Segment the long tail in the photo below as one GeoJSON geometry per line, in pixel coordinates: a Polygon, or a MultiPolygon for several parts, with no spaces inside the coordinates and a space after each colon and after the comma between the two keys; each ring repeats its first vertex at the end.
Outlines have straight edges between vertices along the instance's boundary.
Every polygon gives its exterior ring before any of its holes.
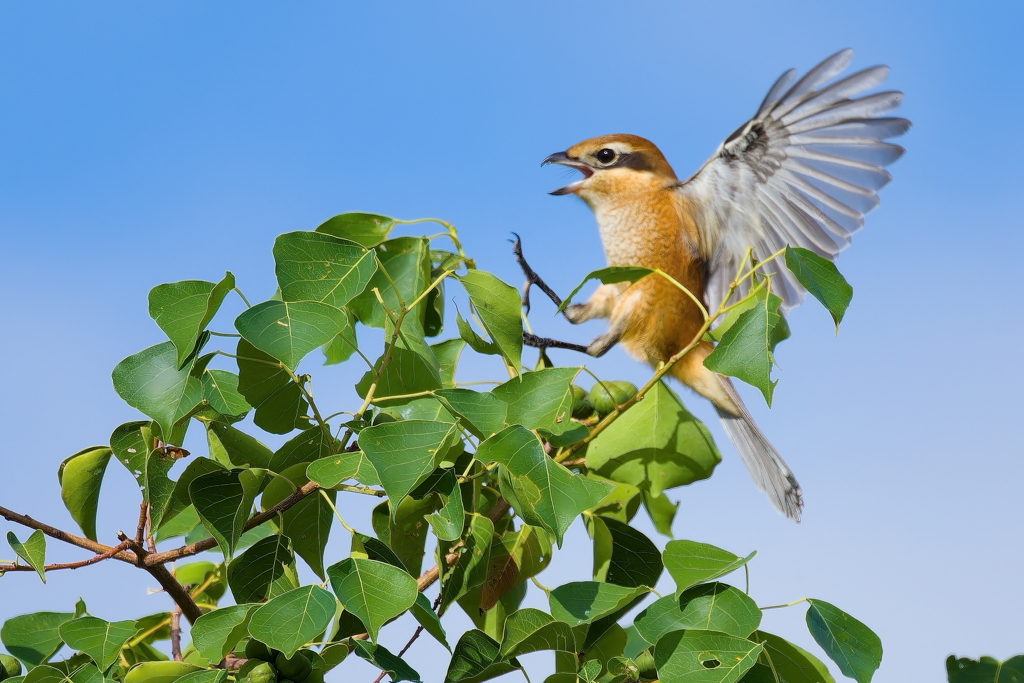
{"type": "Polygon", "coordinates": [[[801,488],[786,463],[757,426],[728,378],[718,375],[723,389],[739,410],[736,416],[716,405],[717,412],[726,431],[742,459],[751,477],[757,486],[766,493],[773,505],[790,519],[799,522],[803,503],[801,488]]]}

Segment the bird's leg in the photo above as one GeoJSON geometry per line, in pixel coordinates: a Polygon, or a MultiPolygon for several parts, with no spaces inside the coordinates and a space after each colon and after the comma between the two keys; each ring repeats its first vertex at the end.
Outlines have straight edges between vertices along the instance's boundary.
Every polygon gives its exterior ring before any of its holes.
{"type": "Polygon", "coordinates": [[[571,350],[583,353],[589,353],[588,346],[546,338],[524,332],[523,335],[523,343],[527,346],[541,349],[556,348],[571,350]]]}
{"type": "Polygon", "coordinates": [[[522,304],[528,314],[530,311],[530,300],[529,295],[531,287],[534,285],[538,286],[549,298],[556,306],[561,306],[562,300],[540,277],[529,265],[523,256],[520,237],[517,233],[512,233],[515,237],[512,250],[518,264],[521,268],[526,278],[523,288],[522,295],[522,304]]]}

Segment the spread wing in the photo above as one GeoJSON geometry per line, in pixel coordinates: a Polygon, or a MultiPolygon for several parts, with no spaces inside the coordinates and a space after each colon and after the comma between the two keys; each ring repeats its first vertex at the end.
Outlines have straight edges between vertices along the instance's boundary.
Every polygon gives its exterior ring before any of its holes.
{"type": "MultiPolygon", "coordinates": [[[[707,261],[706,306],[715,311],[750,247],[754,258],[761,261],[788,245],[805,248],[831,260],[850,244],[852,234],[863,226],[864,215],[880,203],[876,193],[892,178],[883,168],[900,157],[905,149],[883,140],[901,135],[911,126],[908,119],[879,117],[899,106],[903,93],[885,92],[856,97],[883,82],[889,69],[883,66],[871,67],[825,86],[849,65],[853,53],[848,48],[828,58],[794,83],[795,69],[783,74],[768,93],[755,116],[732,134],[696,174],[677,188],[696,209],[703,256],[707,261]]],[[[764,268],[772,274],[772,291],[783,299],[784,310],[801,303],[805,291],[779,258],[764,268]]],[[[732,298],[741,297],[749,288],[749,281],[732,298]]]]}

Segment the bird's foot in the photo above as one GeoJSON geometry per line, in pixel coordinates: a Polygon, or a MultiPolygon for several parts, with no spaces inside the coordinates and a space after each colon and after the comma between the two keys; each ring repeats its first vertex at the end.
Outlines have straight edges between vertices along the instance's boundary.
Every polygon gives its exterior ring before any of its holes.
{"type": "Polygon", "coordinates": [[[556,348],[570,350],[584,353],[588,353],[588,346],[546,338],[524,332],[523,337],[523,343],[527,346],[541,349],[556,348]]]}

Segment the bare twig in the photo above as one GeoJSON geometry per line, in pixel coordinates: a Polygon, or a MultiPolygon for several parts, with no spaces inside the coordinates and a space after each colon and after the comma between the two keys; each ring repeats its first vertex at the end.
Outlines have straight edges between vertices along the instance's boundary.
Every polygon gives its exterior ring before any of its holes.
{"type": "Polygon", "coordinates": [[[173,661],[182,661],[181,644],[181,633],[180,618],[182,613],[179,605],[175,604],[171,611],[170,620],[170,635],[171,653],[173,661]]]}
{"type": "Polygon", "coordinates": [[[145,534],[145,530],[149,520],[149,505],[144,499],[140,504],[140,511],[135,538],[136,543],[139,545],[143,544],[145,534]]]}
{"type": "MultiPolygon", "coordinates": [[[[126,550],[128,547],[126,543],[122,543],[110,549],[108,552],[99,554],[89,559],[70,563],[58,563],[43,566],[44,571],[50,571],[68,569],[75,569],[94,564],[103,560],[112,558],[117,553],[126,550]]],[[[0,573],[11,571],[35,571],[35,569],[28,565],[0,565],[0,573]]]]}
{"type": "Polygon", "coordinates": [[[66,532],[34,519],[26,515],[19,514],[0,506],[0,515],[8,520],[29,528],[41,530],[46,535],[66,543],[89,550],[99,555],[103,555],[134,564],[136,560],[135,556],[130,552],[122,550],[66,532]]]}

